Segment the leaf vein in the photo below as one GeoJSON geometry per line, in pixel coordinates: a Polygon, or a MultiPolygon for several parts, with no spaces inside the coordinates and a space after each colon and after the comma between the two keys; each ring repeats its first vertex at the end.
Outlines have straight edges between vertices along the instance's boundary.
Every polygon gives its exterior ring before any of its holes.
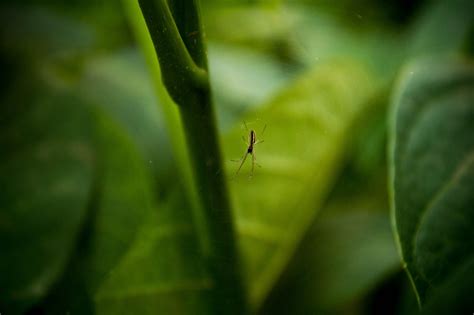
{"type": "Polygon", "coordinates": [[[449,180],[437,190],[433,197],[427,204],[425,208],[421,211],[418,222],[416,226],[415,231],[413,235],[413,249],[412,254],[414,258],[417,250],[417,244],[416,240],[418,239],[420,230],[422,225],[431,209],[435,206],[438,201],[446,194],[452,186],[456,184],[469,166],[474,163],[474,150],[471,150],[458,166],[452,174],[449,180]]]}
{"type": "Polygon", "coordinates": [[[125,287],[121,290],[116,290],[112,292],[103,293],[98,296],[96,300],[104,300],[108,299],[110,300],[117,299],[130,298],[142,296],[159,295],[169,294],[170,293],[184,291],[202,291],[211,289],[213,285],[211,279],[207,278],[191,280],[173,283],[166,283],[140,286],[138,287],[133,287],[129,289],[125,287]]]}

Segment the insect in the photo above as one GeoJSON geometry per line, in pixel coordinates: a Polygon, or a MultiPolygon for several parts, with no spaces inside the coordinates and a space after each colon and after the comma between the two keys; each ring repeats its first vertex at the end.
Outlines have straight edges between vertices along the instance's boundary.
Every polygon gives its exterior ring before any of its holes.
{"type": "MultiPolygon", "coordinates": [[[[248,155],[252,155],[252,165],[251,169],[250,178],[253,176],[254,168],[255,164],[259,165],[256,162],[256,158],[254,150],[254,146],[260,143],[264,142],[264,140],[257,140],[255,131],[251,129],[249,133],[248,144],[245,138],[246,137],[242,137],[243,141],[248,145],[247,149],[243,157],[239,160],[232,160],[235,162],[240,162],[240,164],[234,176],[234,177],[237,176],[242,167],[246,160],[248,155]]],[[[262,137],[264,133],[266,128],[266,124],[261,132],[262,137]]],[[[248,132],[247,124],[244,122],[245,127],[248,132]]]]}

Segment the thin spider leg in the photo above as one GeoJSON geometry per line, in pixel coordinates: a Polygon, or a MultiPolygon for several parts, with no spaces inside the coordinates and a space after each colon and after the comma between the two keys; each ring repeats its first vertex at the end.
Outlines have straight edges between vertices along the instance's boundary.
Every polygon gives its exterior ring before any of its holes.
{"type": "Polygon", "coordinates": [[[255,161],[256,161],[255,157],[255,153],[254,152],[250,153],[252,154],[252,165],[251,169],[250,178],[254,177],[253,176],[254,170],[255,161]]]}
{"type": "Polygon", "coordinates": [[[254,149],[252,152],[253,157],[253,161],[256,162],[257,161],[255,151],[254,149]]]}
{"type": "Polygon", "coordinates": [[[255,151],[253,154],[253,161],[255,164],[256,165],[261,168],[263,167],[261,165],[257,163],[257,157],[255,155],[255,151]]]}
{"type": "Polygon", "coordinates": [[[243,140],[246,145],[247,145],[247,138],[246,140],[245,136],[242,136],[241,140],[242,139],[243,140]]]}
{"type": "Polygon", "coordinates": [[[262,138],[266,129],[267,125],[265,124],[262,130],[261,134],[262,138]]]}
{"type": "Polygon", "coordinates": [[[264,142],[264,140],[258,140],[253,144],[256,145],[260,143],[264,142]]]}
{"type": "Polygon", "coordinates": [[[234,177],[237,176],[237,175],[242,167],[249,153],[247,151],[242,159],[242,161],[234,176],[234,177]]]}
{"type": "Polygon", "coordinates": [[[247,125],[245,121],[244,120],[244,125],[247,132],[249,132],[248,126],[247,125]]]}
{"type": "Polygon", "coordinates": [[[255,152],[253,152],[253,160],[256,166],[257,165],[260,169],[262,167],[257,161],[256,159],[255,152]]]}

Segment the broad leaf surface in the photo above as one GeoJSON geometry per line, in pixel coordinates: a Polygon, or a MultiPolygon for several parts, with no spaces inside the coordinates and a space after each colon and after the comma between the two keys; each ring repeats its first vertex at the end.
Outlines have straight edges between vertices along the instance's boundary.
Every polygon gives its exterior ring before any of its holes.
{"type": "Polygon", "coordinates": [[[92,140],[90,120],[94,116],[70,95],[43,94],[36,95],[36,101],[28,105],[14,104],[18,106],[15,115],[7,116],[8,120],[1,123],[0,142],[1,151],[0,162],[0,203],[2,207],[0,214],[0,290],[2,311],[9,311],[11,307],[17,311],[28,307],[46,294],[52,285],[62,273],[73,250],[86,215],[93,179],[95,155],[92,140]]]}
{"type": "Polygon", "coordinates": [[[474,262],[471,258],[471,261],[465,264],[451,276],[449,280],[444,283],[436,291],[432,298],[428,301],[422,310],[421,315],[434,315],[457,314],[471,314],[474,304],[472,298],[472,294],[474,287],[474,262]]]}
{"type": "Polygon", "coordinates": [[[148,163],[147,169],[153,170],[157,178],[162,178],[170,173],[172,160],[168,135],[164,127],[163,116],[159,106],[157,106],[151,83],[143,60],[138,50],[130,49],[124,49],[111,54],[90,59],[85,63],[80,85],[80,91],[87,100],[99,106],[127,132],[139,149],[148,163]]]}
{"type": "MultiPolygon", "coordinates": [[[[50,295],[44,306],[48,313],[63,313],[67,311],[78,313],[92,313],[94,309],[94,297],[101,287],[112,275],[113,270],[120,262],[134,242],[139,230],[151,219],[154,199],[151,194],[151,182],[147,172],[145,163],[130,140],[118,126],[103,114],[99,113],[96,117],[96,137],[99,160],[99,175],[91,201],[91,210],[80,241],[72,258],[67,272],[61,282],[50,295]]],[[[128,287],[125,283],[120,287],[128,287]]]]}
{"type": "MultiPolygon", "coordinates": [[[[246,169],[232,182],[238,227],[240,234],[247,279],[254,299],[263,297],[290,256],[298,240],[294,235],[301,236],[312,217],[317,206],[329,188],[343,155],[345,134],[362,105],[372,90],[372,84],[367,74],[358,67],[348,63],[335,63],[306,74],[254,115],[266,117],[268,125],[265,142],[257,153],[260,162],[264,167],[257,170],[253,179],[248,182],[246,169]],[[283,119],[290,128],[286,134],[270,127],[279,124],[283,119]],[[302,141],[305,135],[317,136],[320,141],[314,143],[302,141]],[[347,72],[360,79],[355,87],[346,76],[347,72]],[[315,196],[301,203],[306,192],[315,196]],[[278,143],[287,143],[285,152],[280,149],[278,143]],[[304,136],[297,143],[292,142],[298,135],[304,136]],[[281,194],[282,188],[290,190],[286,196],[281,194]],[[272,159],[271,153],[271,149],[279,154],[272,159]],[[300,159],[295,156],[298,152],[305,155],[300,159]],[[272,192],[279,196],[275,201],[272,192]],[[292,112],[292,105],[299,107],[292,112]]],[[[189,206],[184,203],[180,194],[171,198],[167,204],[160,205],[157,217],[150,220],[148,227],[144,228],[132,248],[112,272],[110,277],[102,286],[96,298],[99,313],[114,314],[124,310],[147,314],[155,311],[177,314],[185,313],[202,314],[209,313],[209,302],[212,283],[205,270],[198,244],[189,206]]],[[[241,128],[236,128],[226,138],[226,148],[240,155],[242,147],[240,142],[241,128]]],[[[229,162],[230,171],[235,171],[236,164],[229,162]]]]}
{"type": "Polygon", "coordinates": [[[255,146],[256,161],[263,167],[255,166],[254,177],[249,180],[252,158],[248,157],[245,165],[237,176],[234,176],[239,164],[229,161],[243,156],[247,149],[240,139],[247,132],[242,128],[236,128],[225,139],[224,146],[229,175],[233,178],[230,182],[246,277],[252,303],[257,307],[266,296],[293,253],[337,175],[343,159],[347,137],[355,118],[363,109],[369,96],[375,87],[368,74],[358,66],[347,62],[333,62],[316,68],[302,77],[280,93],[258,111],[247,117],[248,127],[257,131],[257,141],[263,126],[268,125],[262,138],[264,142],[255,146]]]}
{"type": "Polygon", "coordinates": [[[400,264],[390,227],[385,176],[378,170],[376,176],[358,175],[346,171],[340,178],[327,203],[314,221],[285,272],[265,303],[262,314],[305,314],[336,313],[348,305],[357,304],[357,299],[364,296],[386,277],[400,269],[400,264]]]}
{"type": "Polygon", "coordinates": [[[403,259],[422,305],[438,287],[474,259],[474,230],[472,224],[474,220],[474,132],[474,68],[471,63],[460,60],[443,58],[426,60],[412,65],[406,69],[394,98],[393,124],[391,132],[392,150],[391,155],[394,227],[398,238],[403,259]]]}
{"type": "Polygon", "coordinates": [[[437,54],[457,52],[463,49],[469,39],[469,32],[472,32],[474,17],[474,2],[469,0],[453,0],[451,1],[435,1],[428,3],[427,8],[416,22],[413,29],[412,37],[409,46],[409,54],[412,56],[417,56],[436,53],[437,54]]]}
{"type": "Polygon", "coordinates": [[[183,203],[181,191],[164,204],[160,204],[157,212],[148,219],[147,223],[141,230],[131,249],[116,267],[112,269],[108,278],[102,285],[96,296],[96,308],[99,314],[114,314],[129,313],[152,314],[158,313],[175,314],[209,314],[209,295],[212,281],[206,274],[193,223],[189,205],[183,203]]]}
{"type": "Polygon", "coordinates": [[[250,49],[238,48],[234,46],[211,42],[208,46],[209,53],[210,73],[211,85],[213,89],[216,107],[216,112],[220,129],[225,132],[239,122],[239,118],[248,110],[261,105],[286,85],[290,83],[295,74],[295,70],[288,66],[284,65],[276,58],[270,55],[258,52],[250,49]]]}
{"type": "Polygon", "coordinates": [[[84,267],[86,284],[95,291],[119,260],[133,242],[138,229],[151,218],[154,199],[151,192],[151,183],[148,170],[148,164],[144,161],[129,137],[112,121],[106,117],[98,117],[97,122],[97,134],[98,150],[100,158],[100,169],[99,190],[95,206],[97,210],[92,215],[90,230],[91,233],[87,250],[86,257],[80,257],[85,260],[84,267]]]}
{"type": "Polygon", "coordinates": [[[352,212],[340,213],[319,219],[308,235],[304,246],[305,254],[298,256],[288,275],[284,284],[272,299],[268,301],[267,308],[262,314],[286,314],[280,310],[290,311],[297,314],[315,314],[323,311],[336,310],[347,305],[365,294],[385,277],[396,270],[399,265],[399,261],[391,233],[388,215],[369,211],[358,210],[352,212]]]}

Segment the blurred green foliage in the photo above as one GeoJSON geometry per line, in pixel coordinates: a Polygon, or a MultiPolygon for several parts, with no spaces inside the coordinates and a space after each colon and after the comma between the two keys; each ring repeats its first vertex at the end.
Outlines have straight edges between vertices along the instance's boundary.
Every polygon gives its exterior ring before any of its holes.
{"type": "MultiPolygon", "coordinates": [[[[472,302],[466,294],[472,287],[472,220],[462,219],[472,217],[472,100],[472,66],[474,10],[473,1],[279,1],[201,1],[211,79],[221,143],[242,259],[244,279],[253,312],[263,314],[419,314],[408,277],[403,273],[389,221],[391,183],[385,176],[392,166],[396,174],[408,174],[417,182],[395,184],[395,211],[398,219],[394,228],[415,289],[421,297],[425,314],[472,311],[472,302]],[[418,250],[412,251],[413,224],[431,196],[432,187],[446,182],[433,170],[449,173],[461,156],[457,151],[469,152],[462,183],[451,186],[442,214],[430,216],[418,250]],[[230,160],[241,158],[246,150],[244,121],[265,141],[255,147],[257,162],[252,180],[248,179],[250,160],[234,178],[238,165],[230,160]],[[412,65],[401,78],[392,113],[422,123],[412,128],[402,121],[396,130],[387,128],[387,114],[394,83],[401,68],[410,60],[412,65]],[[393,141],[415,141],[410,156],[395,155],[394,165],[386,161],[387,135],[393,141]],[[417,115],[407,112],[419,104],[434,110],[417,115]],[[463,62],[454,63],[445,55],[463,55],[463,62]],[[419,150],[437,163],[426,165],[419,150]],[[429,63],[417,59],[429,56],[429,63]]],[[[136,32],[141,22],[126,1],[6,1],[0,6],[0,314],[210,314],[213,280],[205,266],[192,209],[194,203],[182,159],[187,151],[179,147],[180,126],[173,122],[172,104],[157,77],[144,37],[136,32]]]]}
{"type": "Polygon", "coordinates": [[[474,109],[472,105],[474,100],[474,68],[472,64],[463,60],[439,59],[421,61],[406,68],[394,100],[392,145],[393,155],[393,186],[395,227],[404,262],[421,304],[425,304],[438,289],[453,278],[457,278],[456,284],[465,289],[466,287],[462,282],[464,276],[470,288],[473,284],[469,275],[473,273],[472,266],[473,233],[470,224],[473,214],[471,210],[474,205],[472,190],[474,178],[474,158],[472,151],[474,144],[474,109]]]}

